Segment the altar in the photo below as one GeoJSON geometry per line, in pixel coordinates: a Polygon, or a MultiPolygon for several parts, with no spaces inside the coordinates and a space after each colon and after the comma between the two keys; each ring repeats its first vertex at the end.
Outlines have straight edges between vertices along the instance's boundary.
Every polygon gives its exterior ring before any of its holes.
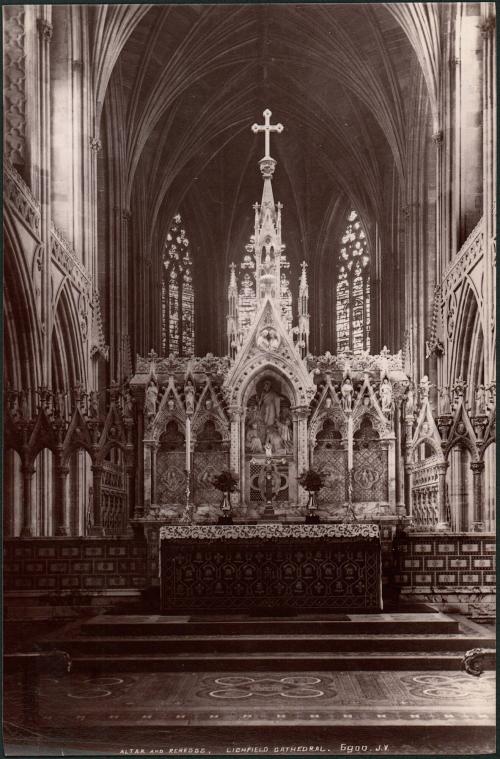
{"type": "Polygon", "coordinates": [[[379,526],[374,524],[292,525],[271,523],[248,525],[163,526],[160,531],[160,565],[161,605],[163,613],[197,613],[206,612],[237,613],[257,611],[314,612],[376,612],[382,609],[381,578],[381,556],[379,526]]]}

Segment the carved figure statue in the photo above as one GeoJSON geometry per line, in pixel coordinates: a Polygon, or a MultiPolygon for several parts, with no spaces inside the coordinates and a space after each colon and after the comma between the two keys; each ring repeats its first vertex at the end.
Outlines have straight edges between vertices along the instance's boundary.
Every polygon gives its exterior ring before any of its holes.
{"type": "Polygon", "coordinates": [[[479,385],[475,393],[475,412],[477,416],[484,415],[486,414],[486,393],[484,385],[479,385]]]}
{"type": "Polygon", "coordinates": [[[134,415],[134,402],[131,394],[128,390],[125,395],[124,401],[124,405],[123,412],[126,419],[132,419],[134,415]]]}
{"type": "Polygon", "coordinates": [[[247,451],[254,453],[263,453],[264,449],[257,430],[257,426],[254,422],[249,428],[246,434],[246,447],[247,451]]]}
{"type": "Polygon", "coordinates": [[[28,400],[26,391],[21,391],[20,396],[20,408],[21,418],[28,419],[29,415],[28,400]]]}
{"type": "Polygon", "coordinates": [[[186,413],[189,415],[193,415],[195,408],[195,390],[192,382],[189,378],[184,388],[185,399],[186,413]]]}
{"type": "Polygon", "coordinates": [[[392,388],[390,383],[387,377],[385,377],[381,385],[380,389],[380,393],[382,410],[384,414],[390,413],[392,404],[392,388]]]}
{"type": "Polygon", "coordinates": [[[288,452],[292,447],[292,428],[291,430],[292,423],[290,415],[289,409],[285,408],[281,410],[280,419],[278,423],[279,432],[284,449],[288,452]]]}
{"type": "Polygon", "coordinates": [[[409,416],[413,414],[415,409],[415,400],[414,383],[411,381],[408,387],[406,398],[405,414],[409,416]]]}
{"type": "Polygon", "coordinates": [[[90,418],[95,419],[97,418],[99,413],[98,404],[98,396],[96,391],[91,391],[89,395],[88,414],[90,418]]]}
{"type": "Polygon", "coordinates": [[[420,390],[422,401],[424,398],[428,398],[431,385],[430,383],[427,375],[424,375],[421,380],[420,383],[420,390]]]}
{"type": "Polygon", "coordinates": [[[272,455],[272,446],[270,442],[268,441],[266,441],[265,448],[265,453],[266,457],[270,458],[272,455]]]}
{"type": "Polygon", "coordinates": [[[167,407],[169,411],[173,411],[175,407],[175,403],[173,398],[171,396],[167,401],[167,407]]]}
{"type": "Polygon", "coordinates": [[[148,421],[151,422],[156,414],[157,406],[158,392],[158,388],[154,380],[151,379],[148,386],[146,391],[145,402],[145,410],[148,421]]]}
{"type": "Polygon", "coordinates": [[[267,431],[265,445],[267,455],[267,446],[270,445],[272,453],[283,453],[285,448],[284,443],[277,429],[277,425],[272,425],[267,431]]]}
{"type": "Polygon", "coordinates": [[[328,410],[329,409],[332,407],[332,399],[330,396],[327,396],[326,400],[325,398],[325,406],[328,410]]]}
{"type": "Polygon", "coordinates": [[[272,388],[271,381],[267,380],[263,383],[263,388],[258,401],[259,412],[266,429],[274,425],[279,418],[280,410],[280,397],[272,388]]]}
{"type": "Polygon", "coordinates": [[[341,388],[342,399],[342,403],[344,411],[352,411],[353,390],[353,386],[351,380],[349,376],[347,376],[344,381],[341,388]]]}
{"type": "Polygon", "coordinates": [[[447,386],[442,386],[440,393],[440,413],[443,415],[449,415],[451,412],[451,404],[450,400],[449,389],[447,386]]]}

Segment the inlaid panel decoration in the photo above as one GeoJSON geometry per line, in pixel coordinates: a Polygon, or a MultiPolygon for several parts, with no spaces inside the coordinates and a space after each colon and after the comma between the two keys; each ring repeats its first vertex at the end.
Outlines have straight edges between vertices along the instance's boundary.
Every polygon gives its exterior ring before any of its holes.
{"type": "Polygon", "coordinates": [[[185,454],[182,452],[168,452],[160,449],[157,454],[157,500],[160,505],[164,504],[173,505],[184,505],[185,501],[186,476],[185,473],[185,454]]]}
{"type": "Polygon", "coordinates": [[[387,450],[383,449],[380,442],[378,433],[373,428],[369,419],[365,418],[361,424],[360,429],[355,432],[354,437],[353,500],[358,502],[388,501],[388,471],[387,450]]]}
{"type": "Polygon", "coordinates": [[[227,470],[229,466],[228,452],[222,451],[195,451],[193,471],[194,487],[193,500],[198,505],[208,505],[219,506],[221,499],[221,494],[211,483],[214,477],[218,475],[221,471],[227,470]]]}
{"type": "Polygon", "coordinates": [[[327,542],[302,537],[298,540],[286,539],[256,543],[248,540],[219,540],[196,542],[189,540],[161,540],[162,596],[162,609],[169,612],[212,609],[222,609],[226,612],[257,608],[326,609],[344,610],[367,609],[378,610],[380,606],[380,544],[378,540],[355,541],[331,539],[327,542]]]}
{"type": "Polygon", "coordinates": [[[313,455],[313,468],[325,473],[326,477],[324,487],[318,494],[318,504],[323,507],[330,506],[343,506],[345,502],[345,490],[346,454],[342,448],[341,433],[335,428],[334,423],[331,419],[326,419],[316,438],[316,444],[313,455]]]}

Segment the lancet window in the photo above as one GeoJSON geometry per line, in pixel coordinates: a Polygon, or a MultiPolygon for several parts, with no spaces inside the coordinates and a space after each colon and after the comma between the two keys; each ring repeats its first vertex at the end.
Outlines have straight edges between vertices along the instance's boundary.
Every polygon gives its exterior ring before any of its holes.
{"type": "Polygon", "coordinates": [[[370,350],[370,260],[365,232],[356,210],[351,210],[347,217],[347,225],[342,236],[337,266],[336,297],[336,321],[337,353],[350,348],[354,354],[370,350]]]}
{"type": "Polygon", "coordinates": [[[176,214],[173,219],[167,238],[163,255],[162,298],[162,351],[165,356],[173,353],[182,356],[192,356],[194,352],[194,296],[192,276],[192,263],[190,245],[180,214],[176,214]]]}

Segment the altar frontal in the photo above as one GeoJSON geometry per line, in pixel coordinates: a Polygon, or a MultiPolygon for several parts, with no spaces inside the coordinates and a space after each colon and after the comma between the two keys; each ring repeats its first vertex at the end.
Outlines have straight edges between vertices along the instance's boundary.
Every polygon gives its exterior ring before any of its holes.
{"type": "Polygon", "coordinates": [[[381,607],[381,552],[378,526],[370,524],[306,525],[297,526],[274,524],[270,525],[175,526],[162,528],[160,532],[161,602],[164,613],[239,612],[275,610],[309,612],[336,612],[379,611],[381,607]]]}

